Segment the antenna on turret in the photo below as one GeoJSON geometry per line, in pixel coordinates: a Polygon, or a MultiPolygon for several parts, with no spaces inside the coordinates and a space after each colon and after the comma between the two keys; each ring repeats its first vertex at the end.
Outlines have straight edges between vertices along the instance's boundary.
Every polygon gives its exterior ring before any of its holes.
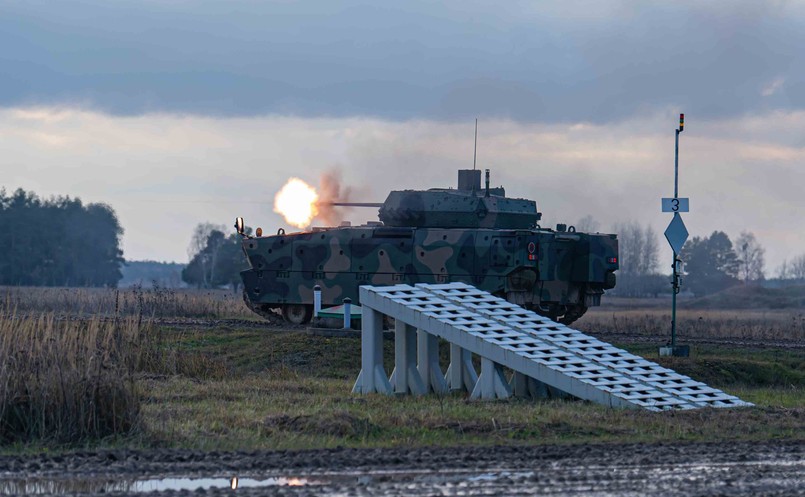
{"type": "Polygon", "coordinates": [[[476,168],[477,146],[477,134],[478,124],[478,120],[476,117],[475,124],[475,135],[474,148],[473,169],[474,171],[476,168]]]}

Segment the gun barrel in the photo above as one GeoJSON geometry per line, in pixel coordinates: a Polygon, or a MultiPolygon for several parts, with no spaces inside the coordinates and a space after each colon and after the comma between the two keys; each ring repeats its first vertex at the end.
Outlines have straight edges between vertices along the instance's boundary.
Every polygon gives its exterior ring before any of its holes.
{"type": "Polygon", "coordinates": [[[378,208],[384,205],[381,203],[375,203],[353,202],[329,202],[328,205],[334,206],[357,207],[376,207],[378,208]]]}

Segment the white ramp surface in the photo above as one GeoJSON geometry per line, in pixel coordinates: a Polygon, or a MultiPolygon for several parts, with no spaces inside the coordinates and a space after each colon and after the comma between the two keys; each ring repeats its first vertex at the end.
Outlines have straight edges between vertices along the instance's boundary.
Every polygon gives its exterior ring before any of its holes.
{"type": "MultiPolygon", "coordinates": [[[[411,353],[397,363],[390,382],[382,368],[382,314],[392,317],[398,322],[398,329],[419,330],[420,338],[427,334],[448,340],[457,356],[450,369],[467,371],[468,361],[465,351],[481,356],[482,369],[480,377],[469,371],[458,383],[464,385],[473,381],[472,398],[501,398],[528,388],[532,390],[545,385],[579,398],[614,407],[629,407],[653,410],[735,407],[753,405],[654,363],[466,284],[465,283],[378,286],[361,286],[361,303],[364,307],[362,370],[353,391],[360,393],[378,392],[392,394],[400,383],[396,378],[405,378],[402,393],[426,393],[430,384],[432,391],[440,391],[444,384],[419,377],[411,362],[411,353]],[[515,371],[511,382],[505,381],[500,365],[515,371]]],[[[413,335],[398,333],[398,338],[408,336],[408,348],[413,335]]]]}

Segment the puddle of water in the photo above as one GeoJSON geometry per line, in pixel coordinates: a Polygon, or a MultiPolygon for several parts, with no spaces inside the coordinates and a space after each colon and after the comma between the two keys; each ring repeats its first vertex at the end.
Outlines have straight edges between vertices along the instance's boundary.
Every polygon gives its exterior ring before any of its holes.
{"type": "Polygon", "coordinates": [[[319,473],[312,477],[274,477],[262,479],[244,478],[181,478],[177,477],[154,479],[130,479],[126,480],[105,478],[53,478],[0,480],[0,496],[22,494],[40,495],[45,494],[102,493],[111,492],[138,493],[173,490],[180,491],[275,486],[290,486],[321,485],[327,482],[339,481],[366,484],[372,481],[374,477],[385,476],[395,480],[435,480],[442,481],[493,482],[503,477],[529,475],[533,472],[519,472],[495,471],[479,473],[468,469],[435,471],[428,469],[418,470],[319,473]]]}
{"type": "Polygon", "coordinates": [[[273,486],[301,486],[313,483],[306,479],[298,478],[269,478],[262,480],[236,477],[232,479],[218,478],[203,478],[199,479],[183,478],[170,478],[135,481],[129,491],[140,492],[145,492],[171,490],[189,490],[217,488],[239,488],[273,486]]]}
{"type": "Polygon", "coordinates": [[[516,471],[512,472],[506,471],[500,472],[490,472],[478,474],[474,476],[470,476],[465,478],[467,482],[494,482],[504,478],[515,478],[522,479],[532,477],[535,473],[532,471],[516,471]]]}
{"type": "MultiPolygon", "coordinates": [[[[760,470],[772,471],[764,474],[768,488],[785,488],[790,482],[801,483],[797,478],[805,469],[805,461],[790,461],[755,461],[731,463],[711,463],[624,465],[602,465],[582,466],[553,462],[540,471],[508,470],[501,468],[481,470],[467,469],[409,469],[369,471],[315,472],[304,477],[275,477],[262,479],[246,478],[173,478],[127,480],[115,479],[111,476],[88,478],[65,478],[0,480],[0,495],[35,494],[103,493],[108,492],[137,493],[160,491],[187,491],[236,488],[282,486],[318,486],[311,490],[324,489],[324,485],[348,489],[370,484],[387,494],[395,489],[411,495],[488,495],[499,489],[545,490],[550,488],[568,494],[576,493],[590,495],[643,494],[634,489],[653,489],[660,493],[677,489],[682,481],[692,489],[704,489],[728,480],[724,475],[730,473],[740,474],[744,468],[756,476],[760,470]]],[[[738,484],[760,486],[759,480],[750,479],[738,484]]],[[[340,490],[335,495],[348,495],[340,490]]]]}
{"type": "Polygon", "coordinates": [[[223,478],[170,478],[139,480],[58,479],[16,480],[0,481],[0,495],[31,494],[58,494],[81,493],[122,492],[146,492],[172,490],[190,490],[220,488],[237,488],[275,486],[301,486],[318,483],[307,479],[290,477],[269,478],[261,480],[235,477],[231,479],[223,478]]]}

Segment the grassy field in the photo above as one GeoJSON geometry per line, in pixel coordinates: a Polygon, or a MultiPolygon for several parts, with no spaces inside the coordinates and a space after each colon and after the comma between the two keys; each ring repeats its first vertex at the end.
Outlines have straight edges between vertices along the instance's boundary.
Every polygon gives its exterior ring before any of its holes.
{"type": "MultiPolygon", "coordinates": [[[[585,402],[553,400],[474,402],[461,395],[417,397],[353,396],[350,391],[360,368],[360,340],[355,338],[326,338],[295,331],[219,323],[151,324],[151,317],[250,317],[231,296],[187,292],[188,306],[178,307],[172,303],[149,310],[139,306],[137,294],[129,295],[126,308],[117,303],[123,292],[78,290],[60,306],[58,298],[34,295],[48,312],[44,317],[16,291],[7,291],[6,312],[0,316],[1,363],[11,364],[10,357],[25,357],[30,369],[18,369],[14,377],[30,379],[24,386],[0,391],[3,413],[40,390],[55,398],[62,391],[79,391],[77,386],[93,385],[88,392],[101,395],[118,390],[89,382],[104,371],[113,386],[117,380],[135,400],[125,405],[130,418],[112,431],[69,433],[16,429],[8,423],[0,425],[5,451],[66,449],[91,446],[175,447],[221,449],[402,446],[488,444],[754,440],[805,438],[805,352],[804,348],[734,346],[707,344],[694,345],[691,359],[656,358],[656,345],[625,341],[619,345],[756,404],[756,408],[657,413],[611,409],[585,402]],[[81,312],[84,320],[65,320],[63,315],[81,312]],[[55,359],[60,351],[69,351],[62,362],[55,359]],[[67,375],[68,365],[77,372],[67,375]]],[[[684,322],[702,336],[803,339],[801,317],[793,310],[783,313],[776,311],[690,311],[684,322]]],[[[592,331],[607,325],[639,335],[644,328],[666,329],[665,309],[612,310],[603,308],[584,317],[578,327],[592,331]]],[[[387,373],[391,370],[393,341],[385,341],[387,373]]],[[[81,401],[66,402],[81,414],[81,401]]]]}
{"type": "MultiPolygon", "coordinates": [[[[349,338],[321,338],[301,332],[250,330],[207,330],[187,339],[188,346],[217,360],[223,376],[200,382],[187,377],[151,378],[145,388],[151,394],[144,408],[150,440],[166,445],[203,448],[226,447],[274,448],[451,444],[752,439],[801,437],[805,412],[805,366],[802,352],[777,349],[725,349],[717,347],[697,347],[691,359],[666,358],[659,362],[755,403],[760,407],[749,409],[656,413],[610,409],[584,402],[511,400],[492,402],[469,402],[464,395],[388,398],[380,395],[354,396],[349,393],[360,366],[360,340],[349,338]]],[[[655,353],[655,347],[625,345],[631,351],[649,356],[655,353]]],[[[393,341],[386,341],[386,369],[390,372],[393,341]]]]}
{"type": "MultiPolygon", "coordinates": [[[[805,342],[805,286],[795,286],[777,289],[768,289],[756,286],[737,286],[715,294],[700,298],[681,297],[678,302],[677,321],[678,336],[681,340],[703,338],[772,341],[776,340],[805,342]]],[[[670,335],[671,311],[671,298],[643,299],[611,297],[607,295],[602,300],[602,306],[591,308],[574,326],[593,333],[640,335],[647,336],[670,335]]]]}
{"type": "MultiPolygon", "coordinates": [[[[196,350],[216,358],[225,375],[200,381],[180,376],[150,378],[143,384],[148,395],[143,412],[148,430],[145,440],[161,445],[200,448],[278,448],[513,443],[563,443],[694,440],[751,440],[802,437],[805,418],[805,369],[801,351],[697,348],[692,359],[665,359],[660,362],[757,404],[757,408],[747,409],[654,413],[632,410],[615,410],[584,402],[550,400],[537,402],[516,400],[489,402],[468,401],[465,395],[413,397],[355,396],[349,393],[359,370],[360,344],[359,339],[314,337],[302,332],[211,330],[200,333],[186,343],[196,350]]],[[[386,371],[390,371],[392,341],[386,341],[386,371]]],[[[654,348],[626,346],[635,352],[652,355],[654,348]]]]}
{"type": "MultiPolygon", "coordinates": [[[[677,313],[677,335],[679,340],[692,339],[723,339],[776,341],[774,340],[805,342],[805,309],[775,310],[767,310],[679,309],[677,313]]],[[[625,308],[602,307],[591,309],[572,326],[589,333],[616,334],[626,334],[638,336],[670,336],[671,311],[669,307],[625,308]]]]}
{"type": "Polygon", "coordinates": [[[257,317],[243,304],[241,294],[226,290],[208,290],[134,287],[117,290],[98,288],[0,287],[0,311],[19,314],[34,314],[49,313],[76,316],[95,316],[134,315],[144,317],[173,318],[215,318],[219,319],[234,318],[254,319],[257,317]]]}

